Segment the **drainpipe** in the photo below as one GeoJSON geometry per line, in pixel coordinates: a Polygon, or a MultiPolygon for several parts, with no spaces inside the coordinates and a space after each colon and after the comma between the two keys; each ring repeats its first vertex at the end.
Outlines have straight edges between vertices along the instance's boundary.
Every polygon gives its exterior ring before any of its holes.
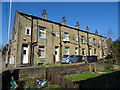
{"type": "Polygon", "coordinates": [[[33,63],[32,59],[33,61],[33,53],[32,50],[33,52],[32,47],[32,39],[33,35],[32,37],[33,33],[33,18],[32,16],[31,25],[31,37],[30,50],[30,67],[33,63]]]}
{"type": "MultiPolygon", "coordinates": [[[[38,18],[37,21],[37,39],[36,37],[37,41],[36,39],[37,45],[36,47],[39,47],[38,44],[38,27],[39,29],[38,24],[38,18]]],[[[36,64],[35,61],[34,64],[36,64]]],[[[38,52],[38,48],[37,49],[38,52]]],[[[34,52],[33,51],[33,53],[34,53],[34,52]]],[[[36,54],[36,53],[35,52],[35,54],[36,54]]],[[[37,55],[38,57],[38,54],[37,55]]]]}
{"type": "Polygon", "coordinates": [[[87,39],[88,51],[88,56],[90,56],[90,52],[89,43],[89,32],[87,32],[87,39]]]}
{"type": "Polygon", "coordinates": [[[59,27],[60,39],[60,60],[62,57],[62,41],[61,38],[62,40],[61,33],[61,24],[59,27]]]}
{"type": "MultiPolygon", "coordinates": [[[[52,45],[53,55],[53,62],[51,63],[55,64],[55,56],[54,51],[55,53],[54,48],[54,36],[52,34],[52,43],[53,47],[52,45]]],[[[52,33],[53,31],[53,22],[52,24],[52,33]]]]}
{"type": "Polygon", "coordinates": [[[79,33],[79,29],[78,31],[78,51],[79,49],[78,55],[80,55],[80,40],[79,33]]]}

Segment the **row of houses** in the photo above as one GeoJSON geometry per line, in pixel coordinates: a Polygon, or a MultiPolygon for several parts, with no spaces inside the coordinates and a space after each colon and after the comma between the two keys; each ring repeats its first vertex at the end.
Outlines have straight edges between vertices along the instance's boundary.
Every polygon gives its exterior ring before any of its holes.
{"type": "Polygon", "coordinates": [[[21,65],[27,64],[30,65],[36,64],[38,65],[48,63],[52,63],[59,62],[63,55],[67,55],[71,54],[78,55],[86,56],[97,55],[99,60],[100,59],[103,58],[107,53],[106,39],[107,38],[100,35],[98,35],[98,30],[94,31],[96,32],[91,34],[90,29],[87,25],[86,30],[81,30],[80,27],[79,22],[76,22],[76,23],[75,27],[73,27],[66,25],[66,21],[65,17],[63,17],[61,23],[55,22],[52,21],[47,19],[47,14],[45,10],[43,10],[42,14],[42,18],[28,14],[22,13],[24,12],[16,11],[14,22],[14,25],[12,33],[11,47],[10,60],[11,63],[18,67],[21,65]]]}

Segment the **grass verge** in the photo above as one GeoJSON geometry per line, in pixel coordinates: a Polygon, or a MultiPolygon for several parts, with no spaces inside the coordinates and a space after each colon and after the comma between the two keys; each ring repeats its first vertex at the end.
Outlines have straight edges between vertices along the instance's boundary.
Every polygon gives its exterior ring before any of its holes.
{"type": "Polygon", "coordinates": [[[104,69],[106,70],[102,70],[99,72],[103,72],[110,73],[117,72],[119,70],[109,69],[104,69]]]}
{"type": "Polygon", "coordinates": [[[56,84],[52,84],[51,83],[50,88],[59,88],[60,86],[56,84]]]}
{"type": "Polygon", "coordinates": [[[79,74],[72,76],[68,76],[64,77],[66,78],[73,81],[73,82],[76,81],[86,80],[87,79],[96,77],[102,75],[99,73],[94,73],[88,72],[86,73],[79,74]]]}
{"type": "MultiPolygon", "coordinates": [[[[74,82],[88,79],[97,77],[103,75],[103,73],[97,73],[88,72],[84,73],[71,76],[66,76],[64,77],[74,82]]],[[[103,70],[99,71],[101,72],[112,73],[119,71],[120,70],[107,69],[103,70]]]]}

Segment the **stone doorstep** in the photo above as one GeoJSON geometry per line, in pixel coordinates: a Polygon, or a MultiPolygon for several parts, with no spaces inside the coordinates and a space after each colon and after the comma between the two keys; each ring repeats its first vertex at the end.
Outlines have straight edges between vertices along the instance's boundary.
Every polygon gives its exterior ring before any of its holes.
{"type": "Polygon", "coordinates": [[[27,67],[31,65],[28,64],[20,64],[20,67],[27,67]]]}
{"type": "Polygon", "coordinates": [[[96,73],[107,74],[107,72],[99,72],[101,71],[98,72],[96,73]]]}

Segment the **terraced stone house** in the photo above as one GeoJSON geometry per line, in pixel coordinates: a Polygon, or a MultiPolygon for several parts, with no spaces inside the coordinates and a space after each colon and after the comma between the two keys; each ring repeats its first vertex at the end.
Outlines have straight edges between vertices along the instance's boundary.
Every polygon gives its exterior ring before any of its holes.
{"type": "Polygon", "coordinates": [[[100,59],[102,58],[107,54],[106,49],[107,49],[106,44],[106,37],[104,37],[100,35],[98,35],[98,31],[96,29],[95,33],[91,33],[89,27],[86,27],[86,30],[81,30],[78,21],[75,26],[76,27],[73,27],[66,25],[66,22],[65,17],[63,17],[61,23],[54,22],[50,20],[47,19],[47,14],[45,10],[42,13],[42,18],[28,14],[23,13],[19,11],[16,11],[12,36],[11,55],[10,55],[12,59],[13,58],[12,62],[15,66],[20,67],[18,66],[26,64],[31,65],[36,64],[38,65],[46,63],[54,63],[59,62],[63,55],[70,55],[68,54],[81,55],[86,56],[97,55],[99,60],[100,59]]]}

